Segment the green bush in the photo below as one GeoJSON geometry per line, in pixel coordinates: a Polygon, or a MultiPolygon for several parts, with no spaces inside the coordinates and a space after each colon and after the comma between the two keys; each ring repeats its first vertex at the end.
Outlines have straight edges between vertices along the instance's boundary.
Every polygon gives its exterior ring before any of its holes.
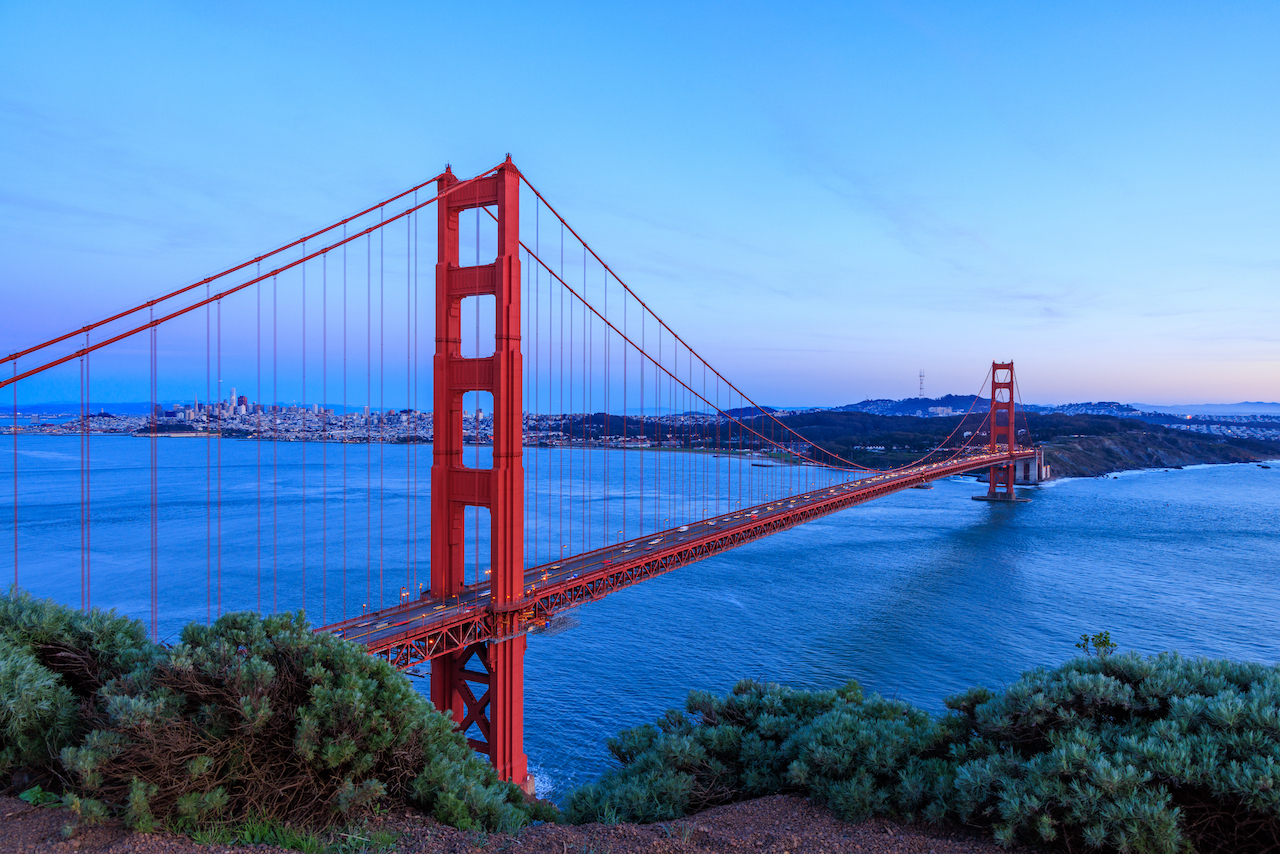
{"type": "Polygon", "coordinates": [[[806,786],[813,799],[830,807],[836,815],[848,821],[862,821],[874,815],[892,814],[911,819],[926,809],[935,818],[941,815],[937,803],[944,797],[951,780],[953,767],[947,751],[963,738],[963,731],[950,719],[936,719],[902,701],[890,701],[874,695],[864,700],[842,703],[794,734],[788,754],[796,755],[789,768],[789,780],[806,786]]]}
{"type": "Polygon", "coordinates": [[[45,768],[64,745],[71,743],[76,727],[76,700],[61,678],[41,665],[34,654],[0,635],[0,761],[0,775],[8,776],[16,768],[45,768]]]}
{"type": "Polygon", "coordinates": [[[1031,670],[999,696],[981,687],[946,700],[951,713],[937,718],[902,702],[864,695],[854,682],[835,692],[808,692],[742,681],[724,698],[692,692],[684,713],[670,712],[656,724],[626,730],[608,744],[620,766],[569,796],[565,812],[570,821],[663,821],[743,798],[787,792],[808,795],[848,821],[878,815],[956,820],[992,829],[997,840],[1125,852],[1280,851],[1280,667],[1164,655],[1112,655],[1072,660],[1059,668],[1031,670]]]}
{"type": "Polygon", "coordinates": [[[970,758],[958,766],[950,805],[961,820],[993,825],[997,838],[1073,842],[1122,851],[1175,852],[1192,845],[1196,851],[1275,851],[1280,844],[1280,668],[1251,663],[1183,658],[1171,652],[1147,658],[1132,653],[1074,660],[1056,669],[1039,669],[1026,674],[1003,695],[957,712],[971,729],[970,758]]]}
{"type": "Polygon", "coordinates": [[[85,614],[16,590],[14,594],[0,596],[0,780],[7,779],[15,770],[25,769],[37,778],[59,770],[61,750],[78,742],[88,731],[87,719],[81,712],[104,684],[132,671],[149,667],[159,649],[149,642],[142,624],[109,612],[94,610],[85,614]]]}
{"type": "Polygon", "coordinates": [[[311,630],[301,615],[228,614],[210,626],[188,625],[173,648],[150,644],[140,623],[97,611],[83,614],[21,594],[0,599],[0,691],[4,704],[0,712],[0,774],[22,764],[47,766],[95,816],[102,805],[123,816],[129,826],[146,829],[163,824],[185,829],[252,820],[315,826],[350,820],[388,802],[412,803],[444,822],[464,829],[513,831],[535,819],[556,818],[554,807],[529,805],[518,787],[499,780],[494,769],[475,754],[447,716],[434,710],[393,667],[354,644],[311,630]]]}
{"type": "Polygon", "coordinates": [[[571,792],[565,807],[569,821],[663,821],[747,797],[802,789],[802,781],[788,781],[789,767],[795,758],[793,734],[839,704],[862,700],[861,690],[853,681],[839,691],[807,692],[744,679],[723,699],[702,691],[690,693],[685,710],[699,716],[696,724],[683,713],[672,710],[656,723],[626,730],[607,744],[620,766],[606,773],[599,782],[571,792]]]}

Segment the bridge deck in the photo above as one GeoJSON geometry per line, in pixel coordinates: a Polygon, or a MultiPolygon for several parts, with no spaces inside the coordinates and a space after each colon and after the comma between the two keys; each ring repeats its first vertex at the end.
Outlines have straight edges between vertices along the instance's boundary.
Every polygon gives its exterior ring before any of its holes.
{"type": "Polygon", "coordinates": [[[490,607],[488,583],[477,585],[446,601],[428,596],[319,629],[365,645],[370,651],[402,669],[479,642],[513,637],[545,624],[555,615],[666,572],[803,523],[879,497],[942,478],[1034,457],[1034,450],[1020,450],[1012,453],[980,454],[885,473],[728,513],[532,568],[525,572],[526,598],[515,611],[499,612],[490,607]]]}

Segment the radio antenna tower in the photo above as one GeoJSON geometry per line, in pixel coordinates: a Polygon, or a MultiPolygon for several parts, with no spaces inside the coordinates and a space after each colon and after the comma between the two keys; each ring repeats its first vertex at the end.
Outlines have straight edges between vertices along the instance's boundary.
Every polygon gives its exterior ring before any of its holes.
{"type": "Polygon", "coordinates": [[[919,391],[918,396],[923,399],[923,384],[925,376],[923,370],[920,370],[919,375],[919,391]]]}

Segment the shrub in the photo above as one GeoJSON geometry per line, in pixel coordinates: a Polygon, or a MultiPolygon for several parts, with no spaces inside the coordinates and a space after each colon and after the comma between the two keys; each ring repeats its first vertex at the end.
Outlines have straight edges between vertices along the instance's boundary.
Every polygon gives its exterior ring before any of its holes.
{"type": "Polygon", "coordinates": [[[81,710],[106,683],[136,669],[148,667],[158,649],[149,643],[143,624],[111,613],[94,610],[85,614],[16,590],[13,595],[0,596],[0,779],[6,779],[18,768],[28,769],[36,778],[58,770],[60,750],[77,742],[88,730],[81,710]]]}
{"type": "Polygon", "coordinates": [[[861,689],[852,681],[839,691],[807,692],[745,679],[722,699],[704,691],[690,693],[685,711],[699,716],[696,724],[684,713],[672,710],[656,723],[627,730],[608,742],[608,748],[620,764],[596,782],[572,792],[564,808],[570,821],[664,821],[719,804],[782,791],[799,791],[803,783],[787,781],[789,767],[796,758],[792,735],[819,716],[852,699],[861,700],[861,689]]]}
{"type": "Polygon", "coordinates": [[[952,805],[959,819],[992,825],[998,838],[1074,842],[1116,850],[1175,852],[1191,846],[1197,851],[1274,851],[1280,842],[1280,668],[1251,663],[1183,658],[1171,652],[1147,658],[1132,653],[1074,660],[1056,669],[1039,669],[1026,674],[1003,695],[959,712],[971,730],[976,755],[957,767],[952,805]]]}
{"type": "Polygon", "coordinates": [[[494,769],[475,754],[447,716],[435,711],[393,667],[354,644],[311,630],[300,614],[261,618],[250,613],[227,614],[211,626],[188,625],[172,649],[149,644],[140,623],[96,611],[86,615],[23,595],[0,598],[0,673],[4,673],[0,758],[9,763],[42,761],[63,779],[89,815],[106,806],[140,829],[166,823],[182,829],[253,820],[316,826],[352,819],[387,801],[415,804],[444,822],[461,828],[513,831],[535,819],[556,818],[554,807],[528,805],[518,787],[499,780],[494,769]],[[30,690],[19,696],[18,677],[30,690]]]}
{"type": "Polygon", "coordinates": [[[620,765],[569,796],[565,812],[570,821],[661,821],[746,797],[789,792],[808,795],[848,821],[879,815],[957,820],[992,829],[997,840],[1127,852],[1280,851],[1280,667],[1183,657],[1170,653],[1147,658],[1132,653],[1071,660],[1059,668],[1031,670],[1000,695],[979,687],[946,700],[951,713],[936,718],[905,703],[862,694],[854,682],[835,692],[806,692],[752,682],[740,682],[726,698],[691,692],[685,709],[700,720],[672,711],[656,723],[625,731],[608,745],[620,765]]]}
{"type": "Polygon", "coordinates": [[[841,703],[793,735],[788,753],[796,755],[788,771],[792,781],[805,784],[814,800],[828,805],[837,816],[847,821],[862,821],[874,815],[891,814],[913,819],[917,813],[932,807],[931,814],[938,815],[938,802],[946,796],[954,772],[947,751],[964,734],[949,719],[938,720],[902,701],[890,701],[875,695],[863,700],[841,703]]]}
{"type": "Polygon", "coordinates": [[[76,723],[76,700],[60,678],[41,665],[33,653],[0,635],[0,761],[0,775],[8,776],[14,769],[22,767],[37,768],[47,767],[63,745],[71,743],[76,723]]]}

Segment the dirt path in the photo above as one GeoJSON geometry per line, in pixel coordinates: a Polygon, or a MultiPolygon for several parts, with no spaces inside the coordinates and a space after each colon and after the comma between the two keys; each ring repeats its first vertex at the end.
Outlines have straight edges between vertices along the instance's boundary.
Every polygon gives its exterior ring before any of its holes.
{"type": "MultiPolygon", "coordinates": [[[[470,833],[439,825],[415,811],[372,819],[368,828],[398,831],[399,841],[387,854],[499,854],[701,854],[705,852],[758,852],[762,854],[814,854],[853,852],[860,854],[1009,854],[989,839],[958,828],[942,828],[877,821],[856,825],[841,822],[802,798],[774,796],[713,809],[687,819],[656,825],[544,825],[528,828],[516,835],[470,833]]],[[[63,809],[37,808],[13,798],[0,798],[0,852],[18,854],[33,852],[124,854],[216,854],[251,851],[272,854],[284,850],[269,846],[200,845],[182,836],[129,833],[116,824],[83,829],[67,841],[60,834],[69,814],[63,809]]]]}

